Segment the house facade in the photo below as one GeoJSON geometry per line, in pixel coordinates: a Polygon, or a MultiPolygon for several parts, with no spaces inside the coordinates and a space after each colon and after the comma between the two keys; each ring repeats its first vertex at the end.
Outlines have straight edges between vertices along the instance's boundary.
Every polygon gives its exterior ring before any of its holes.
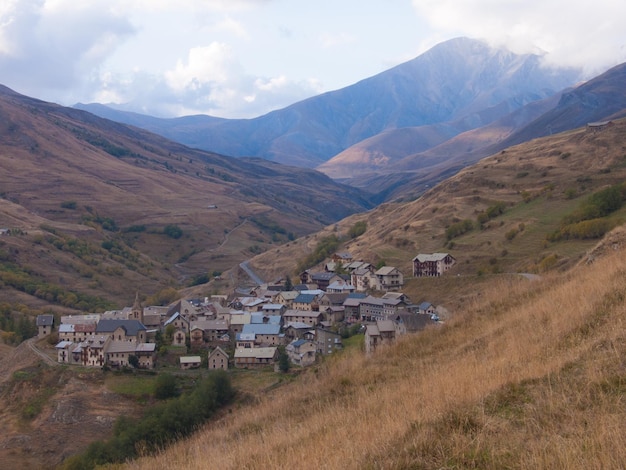
{"type": "Polygon", "coordinates": [[[385,291],[396,291],[400,289],[404,286],[404,282],[403,275],[398,269],[392,266],[385,266],[377,270],[374,274],[377,279],[378,290],[385,291]]]}
{"type": "Polygon", "coordinates": [[[269,366],[273,366],[276,362],[278,357],[278,349],[275,347],[260,347],[258,348],[244,348],[236,349],[234,355],[234,366],[237,368],[261,368],[269,366]]]}
{"type": "Polygon", "coordinates": [[[298,339],[287,345],[285,349],[291,363],[303,367],[309,366],[315,363],[316,351],[316,344],[312,341],[304,339],[298,339]]]}
{"type": "Polygon", "coordinates": [[[413,260],[413,275],[416,277],[424,277],[428,276],[432,277],[436,276],[440,276],[450,269],[456,263],[456,259],[447,253],[434,253],[430,254],[418,254],[413,260]]]}
{"type": "Polygon", "coordinates": [[[228,370],[228,366],[229,358],[228,354],[218,346],[213,351],[208,354],[208,368],[211,370],[217,370],[219,369],[224,370],[228,370]]]}

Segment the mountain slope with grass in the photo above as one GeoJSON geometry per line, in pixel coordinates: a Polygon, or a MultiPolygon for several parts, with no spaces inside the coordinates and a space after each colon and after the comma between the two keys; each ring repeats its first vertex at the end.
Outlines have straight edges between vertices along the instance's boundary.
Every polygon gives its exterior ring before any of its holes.
{"type": "Polygon", "coordinates": [[[298,380],[273,390],[254,404],[241,406],[217,422],[204,427],[197,434],[154,457],[148,457],[124,466],[129,469],[206,468],[207,462],[218,468],[414,468],[566,468],[571,469],[620,468],[626,459],[626,410],[623,405],[626,382],[624,359],[626,355],[626,239],[621,227],[620,241],[592,263],[583,263],[566,273],[550,273],[533,282],[522,277],[501,276],[476,290],[480,295],[469,301],[446,323],[403,338],[394,345],[367,356],[359,349],[347,350],[306,371],[298,380]]]}
{"type": "Polygon", "coordinates": [[[27,97],[0,87],[0,227],[9,231],[0,241],[0,279],[3,284],[0,300],[41,308],[52,305],[88,311],[101,311],[130,304],[137,290],[151,296],[162,290],[203,282],[270,247],[317,230],[348,215],[373,207],[362,191],[338,184],[315,170],[289,167],[260,159],[238,159],[191,149],[136,128],[116,123],[76,109],[66,108],[27,97]]]}

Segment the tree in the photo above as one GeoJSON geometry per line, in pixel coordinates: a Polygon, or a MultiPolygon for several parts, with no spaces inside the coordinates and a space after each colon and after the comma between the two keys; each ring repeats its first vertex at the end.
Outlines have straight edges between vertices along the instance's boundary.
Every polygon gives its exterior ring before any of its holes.
{"type": "Polygon", "coordinates": [[[289,358],[284,346],[279,346],[278,350],[279,354],[279,370],[284,373],[288,372],[290,368],[290,365],[289,358]]]}
{"type": "Polygon", "coordinates": [[[286,273],[285,278],[284,285],[285,291],[289,291],[293,290],[293,284],[289,275],[287,274],[286,273]]]}
{"type": "Polygon", "coordinates": [[[158,376],[156,381],[154,394],[156,399],[165,399],[177,396],[176,378],[171,374],[164,373],[158,376]]]}
{"type": "Polygon", "coordinates": [[[131,355],[133,354],[129,355],[128,361],[131,366],[136,369],[139,368],[139,358],[135,355],[131,355]]]}

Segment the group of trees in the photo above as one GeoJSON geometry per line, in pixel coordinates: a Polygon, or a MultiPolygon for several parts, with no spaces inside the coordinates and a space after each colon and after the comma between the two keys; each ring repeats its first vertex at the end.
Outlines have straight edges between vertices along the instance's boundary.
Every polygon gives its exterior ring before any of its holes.
{"type": "Polygon", "coordinates": [[[626,183],[620,183],[603,189],[592,194],[587,198],[570,214],[563,218],[560,228],[547,236],[548,241],[557,241],[565,239],[593,239],[601,237],[615,226],[616,222],[609,220],[608,216],[621,208],[626,198],[626,183]]]}
{"type": "MultiPolygon", "coordinates": [[[[190,434],[214,415],[217,410],[231,401],[234,394],[228,375],[223,371],[212,371],[209,376],[198,382],[194,389],[179,396],[169,399],[149,408],[141,419],[137,420],[124,416],[118,418],[114,428],[114,436],[107,441],[99,441],[92,443],[84,453],[68,458],[61,467],[66,470],[90,469],[100,465],[123,462],[136,457],[141,453],[154,453],[177,440],[190,434]]],[[[166,375],[162,385],[163,399],[176,394],[176,378],[166,375]]]]}

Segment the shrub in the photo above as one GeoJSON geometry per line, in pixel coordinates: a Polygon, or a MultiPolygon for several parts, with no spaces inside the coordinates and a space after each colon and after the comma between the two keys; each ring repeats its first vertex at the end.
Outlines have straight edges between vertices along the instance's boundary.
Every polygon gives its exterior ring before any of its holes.
{"type": "Polygon", "coordinates": [[[174,239],[178,239],[182,237],[183,233],[182,229],[177,225],[175,224],[169,224],[163,229],[163,233],[169,237],[174,239]]]}
{"type": "Polygon", "coordinates": [[[161,400],[171,398],[177,396],[177,389],[176,378],[171,374],[165,374],[159,375],[156,381],[154,394],[156,398],[161,400]]]}
{"type": "Polygon", "coordinates": [[[457,237],[462,235],[472,230],[474,227],[473,221],[469,219],[465,219],[465,220],[455,223],[449,226],[446,230],[446,235],[447,241],[457,237]]]}
{"type": "Polygon", "coordinates": [[[63,201],[65,202],[61,202],[61,208],[75,210],[77,206],[77,205],[76,201],[63,201]]]}
{"type": "Polygon", "coordinates": [[[357,222],[350,228],[348,232],[348,236],[353,239],[365,233],[367,228],[367,222],[365,221],[361,221],[357,222]]]}

